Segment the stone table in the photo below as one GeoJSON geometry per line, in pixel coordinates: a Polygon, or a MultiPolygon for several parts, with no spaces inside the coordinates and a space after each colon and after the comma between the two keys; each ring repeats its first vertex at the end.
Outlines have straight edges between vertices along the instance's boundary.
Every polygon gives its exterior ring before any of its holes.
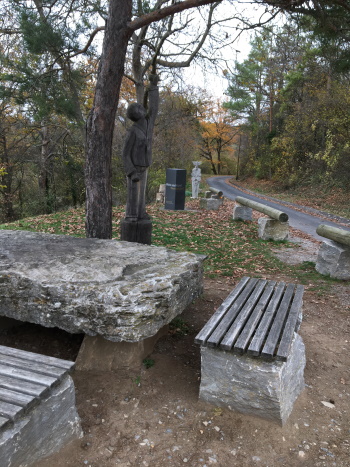
{"type": "Polygon", "coordinates": [[[136,348],[130,344],[136,343],[137,351],[141,350],[143,354],[149,352],[148,340],[161,333],[161,329],[180,313],[196,298],[202,293],[202,257],[191,253],[170,251],[166,248],[112,240],[89,239],[22,231],[2,230],[0,234],[0,315],[49,327],[57,327],[71,333],[83,333],[90,338],[82,346],[86,355],[95,355],[98,368],[98,347],[105,357],[105,363],[108,368],[119,365],[115,360],[116,346],[111,346],[108,342],[120,342],[122,347],[117,349],[124,365],[129,361],[123,353],[131,355],[136,348]],[[114,362],[107,363],[109,351],[114,362]]]}

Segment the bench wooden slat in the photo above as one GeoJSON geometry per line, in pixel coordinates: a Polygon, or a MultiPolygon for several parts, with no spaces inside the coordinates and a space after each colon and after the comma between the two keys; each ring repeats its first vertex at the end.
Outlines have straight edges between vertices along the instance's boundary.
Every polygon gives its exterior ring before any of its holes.
{"type": "Polygon", "coordinates": [[[229,294],[206,324],[195,338],[195,343],[204,345],[213,330],[220,321],[225,313],[232,303],[240,293],[250,279],[249,277],[243,277],[239,283],[233,291],[229,294]]]}
{"type": "Polygon", "coordinates": [[[207,340],[207,345],[210,347],[217,347],[221,341],[228,328],[232,323],[241,309],[243,307],[253,291],[259,279],[250,279],[243,291],[229,309],[218,325],[214,331],[207,340]]]}
{"type": "Polygon", "coordinates": [[[0,358],[1,360],[1,355],[5,355],[20,358],[24,360],[34,361],[38,363],[42,363],[44,364],[51,365],[58,368],[63,368],[67,370],[71,370],[74,367],[75,363],[70,361],[59,359],[60,358],[51,357],[35,353],[21,350],[13,348],[0,345],[0,358]]]}
{"type": "Polygon", "coordinates": [[[31,406],[38,400],[37,397],[20,392],[4,388],[0,388],[0,400],[6,402],[13,404],[14,404],[25,407],[26,406],[27,408],[31,406]]]}
{"type": "Polygon", "coordinates": [[[49,387],[41,384],[37,384],[32,382],[25,381],[12,376],[6,376],[0,374],[0,388],[12,389],[23,394],[31,395],[39,398],[44,397],[49,390],[49,387]]]}
{"type": "Polygon", "coordinates": [[[267,358],[272,359],[275,353],[276,347],[279,340],[286,316],[288,312],[293,296],[295,285],[289,284],[287,287],[284,295],[270,330],[265,344],[261,353],[261,355],[267,358]]]}
{"type": "Polygon", "coordinates": [[[52,377],[48,376],[17,368],[11,367],[4,365],[0,363],[0,375],[9,376],[15,377],[20,380],[32,382],[46,386],[50,387],[57,382],[57,378],[52,377]]]}
{"type": "Polygon", "coordinates": [[[39,362],[27,360],[24,360],[21,358],[5,355],[0,355],[0,360],[1,364],[6,365],[17,368],[31,371],[37,373],[45,375],[54,377],[60,379],[66,372],[67,374],[67,369],[63,368],[60,368],[50,365],[39,362]]]}
{"type": "Polygon", "coordinates": [[[302,307],[304,287],[301,285],[297,285],[294,297],[290,310],[283,332],[278,348],[276,358],[283,361],[286,361],[289,354],[290,349],[294,334],[294,332],[297,329],[300,311],[302,307]]]}
{"type": "Polygon", "coordinates": [[[281,281],[277,286],[272,297],[268,306],[261,320],[249,346],[247,351],[248,355],[256,356],[260,355],[261,350],[266,336],[270,325],[274,317],[284,291],[286,284],[281,281]]]}
{"type": "Polygon", "coordinates": [[[4,402],[0,400],[0,416],[5,417],[3,418],[8,418],[11,420],[13,420],[18,416],[25,411],[24,407],[13,404],[6,402],[4,402]]]}
{"type": "Polygon", "coordinates": [[[245,325],[252,311],[255,307],[257,302],[261,296],[267,283],[267,281],[260,280],[257,284],[252,294],[230,327],[227,331],[219,346],[221,348],[228,351],[231,350],[238,336],[245,325]]]}
{"type": "Polygon", "coordinates": [[[238,353],[242,354],[247,348],[251,338],[256,329],[256,327],[274,291],[276,285],[276,281],[269,281],[262,296],[253,311],[243,330],[237,340],[234,346],[233,350],[238,353]]]}

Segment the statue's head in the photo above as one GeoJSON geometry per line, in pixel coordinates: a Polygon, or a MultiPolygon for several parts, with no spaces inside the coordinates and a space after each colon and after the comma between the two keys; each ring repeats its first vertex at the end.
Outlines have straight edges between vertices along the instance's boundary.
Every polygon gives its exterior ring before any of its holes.
{"type": "Polygon", "coordinates": [[[127,110],[127,114],[126,114],[129,119],[135,122],[146,116],[146,109],[140,104],[137,103],[133,103],[129,105],[127,110]]]}

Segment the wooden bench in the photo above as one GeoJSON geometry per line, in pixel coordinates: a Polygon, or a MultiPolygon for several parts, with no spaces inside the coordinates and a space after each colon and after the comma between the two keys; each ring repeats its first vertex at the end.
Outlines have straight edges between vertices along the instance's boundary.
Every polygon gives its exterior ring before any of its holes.
{"type": "Polygon", "coordinates": [[[69,375],[74,366],[73,362],[7,347],[0,345],[0,458],[5,465],[17,466],[24,462],[28,465],[56,451],[65,443],[81,434],[80,422],[75,407],[75,393],[73,381],[69,375]]]}
{"type": "Polygon", "coordinates": [[[202,361],[202,373],[200,397],[218,405],[230,406],[239,411],[277,420],[284,423],[290,414],[294,401],[304,386],[303,373],[305,362],[304,346],[300,337],[296,333],[301,323],[303,296],[303,286],[244,277],[219,307],[196,337],[195,342],[201,345],[202,361]],[[260,409],[256,401],[246,404],[247,397],[244,397],[244,391],[248,391],[250,399],[254,391],[259,400],[259,393],[264,392],[263,387],[273,384],[274,390],[266,390],[266,400],[262,397],[261,404],[267,410],[260,409]],[[294,384],[291,380],[290,367],[295,377],[294,384]],[[247,381],[247,373],[252,382],[251,387],[247,381]],[[237,390],[242,391],[236,401],[237,390]]]}

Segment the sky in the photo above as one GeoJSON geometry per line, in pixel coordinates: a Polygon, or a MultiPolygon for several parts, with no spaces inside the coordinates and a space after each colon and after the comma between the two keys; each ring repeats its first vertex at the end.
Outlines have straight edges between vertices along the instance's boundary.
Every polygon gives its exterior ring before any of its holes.
{"type": "MultiPolygon", "coordinates": [[[[205,72],[200,66],[192,65],[184,71],[185,80],[192,84],[196,84],[199,88],[205,88],[212,96],[224,101],[226,99],[225,92],[228,86],[228,81],[220,68],[215,71],[207,69],[205,72]]],[[[225,68],[229,71],[233,70],[234,61],[242,62],[246,59],[250,51],[250,41],[255,30],[243,31],[239,38],[232,44],[222,49],[220,54],[228,60],[225,68]]],[[[260,20],[266,20],[270,15],[266,13],[265,6],[258,5],[254,2],[246,1],[235,3],[236,8],[239,8],[244,16],[252,22],[257,22],[260,20]]],[[[222,7],[222,15],[227,17],[230,16],[230,6],[227,1],[222,7]]],[[[232,32],[236,23],[231,23],[232,32]]],[[[231,35],[235,36],[235,32],[231,35]]]]}

